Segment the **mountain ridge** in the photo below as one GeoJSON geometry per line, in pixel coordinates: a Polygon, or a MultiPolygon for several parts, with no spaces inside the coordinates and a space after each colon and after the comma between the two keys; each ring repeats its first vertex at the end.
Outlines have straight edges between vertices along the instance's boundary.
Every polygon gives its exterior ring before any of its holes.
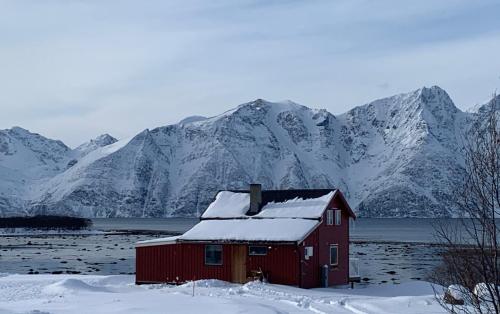
{"type": "Polygon", "coordinates": [[[152,217],[197,216],[204,210],[217,190],[246,188],[249,182],[261,182],[265,188],[323,188],[336,187],[344,191],[349,201],[361,216],[378,217],[447,217],[458,215],[452,194],[463,174],[463,158],[461,154],[460,133],[469,127],[476,113],[461,112],[443,89],[433,86],[376,100],[336,116],[324,109],[312,109],[291,101],[271,102],[260,99],[245,103],[214,117],[193,116],[174,124],[144,130],[132,138],[118,141],[107,134],[83,144],[72,150],[61,142],[51,140],[43,141],[38,134],[15,130],[48,146],[43,155],[54,162],[49,170],[34,162],[36,178],[28,177],[23,169],[32,167],[10,167],[5,134],[7,130],[0,130],[0,173],[4,174],[0,180],[0,216],[16,214],[53,213],[91,217],[152,217]],[[24,182],[9,179],[19,174],[30,179],[24,182]],[[16,188],[22,185],[28,186],[25,190],[15,193],[16,188]]]}

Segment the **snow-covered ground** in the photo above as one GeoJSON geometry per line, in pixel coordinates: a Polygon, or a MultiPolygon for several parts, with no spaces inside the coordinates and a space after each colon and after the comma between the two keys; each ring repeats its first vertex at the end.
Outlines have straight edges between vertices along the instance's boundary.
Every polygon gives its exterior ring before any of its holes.
{"type": "Polygon", "coordinates": [[[174,313],[307,313],[420,313],[444,313],[434,298],[432,289],[429,283],[421,282],[412,282],[396,285],[380,285],[357,289],[317,289],[307,290],[291,287],[253,282],[243,285],[232,284],[215,280],[204,280],[195,282],[194,297],[192,283],[179,286],[149,285],[135,286],[133,276],[50,275],[5,275],[0,275],[0,313],[38,313],[174,313]]]}

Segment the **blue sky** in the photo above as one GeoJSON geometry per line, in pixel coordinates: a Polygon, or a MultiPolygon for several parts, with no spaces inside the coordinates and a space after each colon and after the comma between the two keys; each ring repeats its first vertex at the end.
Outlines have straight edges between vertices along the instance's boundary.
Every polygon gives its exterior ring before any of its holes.
{"type": "Polygon", "coordinates": [[[459,108],[465,109],[486,101],[491,94],[500,87],[500,1],[363,1],[359,0],[333,1],[190,1],[91,1],[63,0],[0,1],[0,129],[18,125],[74,146],[105,132],[119,138],[130,136],[144,129],[174,123],[189,115],[216,115],[241,103],[260,98],[275,101],[287,99],[315,108],[326,108],[335,115],[378,98],[436,84],[446,89],[459,108]]]}

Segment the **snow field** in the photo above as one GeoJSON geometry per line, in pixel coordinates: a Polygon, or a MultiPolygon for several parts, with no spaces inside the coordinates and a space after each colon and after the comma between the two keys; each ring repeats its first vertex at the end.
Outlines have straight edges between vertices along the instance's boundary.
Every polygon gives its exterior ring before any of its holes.
{"type": "Polygon", "coordinates": [[[397,285],[385,285],[354,289],[334,289],[330,288],[306,290],[292,287],[252,282],[243,285],[227,283],[219,280],[204,280],[196,281],[193,297],[193,282],[179,286],[159,285],[134,285],[134,276],[93,276],[71,275],[0,275],[0,313],[94,313],[216,313],[220,314],[229,313],[351,313],[361,314],[366,313],[400,313],[411,314],[444,313],[434,298],[431,285],[424,282],[413,282],[397,285]]]}

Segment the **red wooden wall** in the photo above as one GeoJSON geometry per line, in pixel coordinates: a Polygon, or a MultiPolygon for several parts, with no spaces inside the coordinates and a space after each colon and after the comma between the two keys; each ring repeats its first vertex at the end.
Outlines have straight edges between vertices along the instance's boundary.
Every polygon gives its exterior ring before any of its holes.
{"type": "Polygon", "coordinates": [[[247,271],[262,269],[264,273],[268,274],[268,278],[271,283],[290,285],[299,285],[299,252],[296,245],[275,245],[269,244],[268,255],[262,256],[247,256],[247,271]]]}
{"type": "Polygon", "coordinates": [[[300,250],[300,264],[301,270],[300,287],[307,288],[318,287],[320,283],[320,267],[319,254],[320,248],[318,244],[319,230],[315,229],[306,239],[299,248],[300,250]],[[313,256],[309,258],[309,260],[305,259],[305,246],[313,246],[313,256]]]}
{"type": "Polygon", "coordinates": [[[315,231],[307,237],[300,248],[301,254],[301,287],[308,288],[320,286],[321,269],[322,265],[329,265],[329,254],[330,244],[338,244],[338,266],[329,266],[329,285],[338,285],[347,284],[349,280],[349,213],[338,197],[335,197],[329,205],[328,209],[342,209],[342,217],[340,226],[332,225],[326,225],[326,211],[323,215],[322,222],[315,231]],[[305,260],[304,255],[305,246],[313,246],[314,256],[307,261],[305,260]]]}
{"type": "MultiPolygon", "coordinates": [[[[204,258],[204,252],[205,244],[197,243],[183,243],[181,244],[174,244],[140,247],[136,247],[136,283],[183,282],[195,279],[218,279],[231,282],[231,244],[223,244],[223,265],[205,265],[204,258]]],[[[269,279],[272,283],[290,285],[298,285],[299,275],[299,257],[297,247],[293,245],[258,244],[271,247],[266,256],[247,256],[246,263],[247,272],[260,269],[269,275],[269,279]]]]}

